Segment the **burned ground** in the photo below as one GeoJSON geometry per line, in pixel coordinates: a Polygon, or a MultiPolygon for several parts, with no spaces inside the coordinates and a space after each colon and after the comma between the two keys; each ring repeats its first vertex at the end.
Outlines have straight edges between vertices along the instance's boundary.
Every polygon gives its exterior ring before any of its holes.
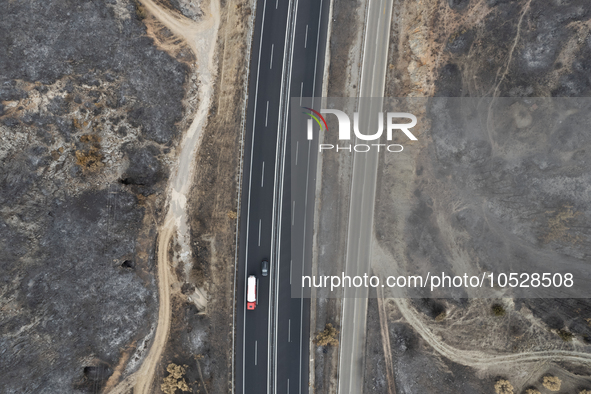
{"type": "MultiPolygon", "coordinates": [[[[575,1],[480,1],[450,2],[444,1],[398,2],[390,50],[390,66],[386,91],[388,96],[435,96],[430,105],[441,105],[440,117],[423,118],[417,142],[406,142],[404,156],[382,158],[376,205],[376,236],[398,269],[411,273],[424,263],[443,271],[464,274],[465,270],[509,272],[535,272],[535,266],[556,271],[560,263],[583,264],[588,263],[591,208],[585,190],[589,189],[589,178],[584,170],[589,158],[589,138],[583,126],[558,115],[566,108],[577,108],[577,102],[553,101],[550,105],[524,107],[517,102],[534,97],[588,97],[591,93],[588,66],[591,62],[590,3],[575,1]],[[494,123],[483,121],[484,127],[456,127],[444,113],[460,115],[458,101],[462,97],[484,111],[497,111],[494,123]]],[[[507,379],[518,393],[532,386],[543,392],[542,374],[558,375],[569,393],[588,386],[590,371],[587,364],[564,364],[549,356],[541,361],[548,364],[513,364],[503,361],[486,363],[472,369],[470,361],[459,356],[465,349],[483,355],[517,354],[559,349],[577,352],[584,359],[589,352],[589,301],[585,299],[535,299],[464,300],[465,294],[458,292],[453,300],[414,300],[412,306],[401,302],[391,308],[390,335],[396,368],[397,392],[493,392],[497,379],[507,379]],[[428,331],[438,338],[429,340],[457,348],[456,356],[464,365],[453,363],[422,342],[428,331]],[[421,316],[408,325],[395,310],[404,306],[403,315],[421,316]],[[421,375],[414,374],[420,364],[421,375]]],[[[434,108],[416,109],[419,116],[434,108]]]]}
{"type": "MultiPolygon", "coordinates": [[[[384,393],[388,391],[387,370],[385,363],[384,351],[380,329],[380,322],[378,308],[378,302],[376,298],[370,298],[368,302],[366,354],[364,377],[365,375],[363,393],[384,393]]],[[[372,294],[373,297],[376,295],[372,294]]]]}
{"type": "Polygon", "coordinates": [[[154,275],[154,253],[158,215],[163,205],[163,190],[180,130],[176,125],[183,120],[187,67],[156,48],[136,12],[135,3],[125,1],[78,1],[57,0],[46,2],[28,1],[4,2],[0,22],[0,220],[1,329],[0,379],[5,393],[98,392],[116,370],[134,369],[155,322],[157,307],[157,292],[154,275]]]}

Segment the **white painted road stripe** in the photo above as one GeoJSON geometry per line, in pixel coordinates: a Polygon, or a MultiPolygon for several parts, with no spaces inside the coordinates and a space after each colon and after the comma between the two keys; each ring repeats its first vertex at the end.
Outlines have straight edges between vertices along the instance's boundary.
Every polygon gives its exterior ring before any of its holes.
{"type": "Polygon", "coordinates": [[[308,32],[308,25],[306,25],[305,41],[305,48],[307,48],[307,44],[308,32]]]}
{"type": "Polygon", "coordinates": [[[269,105],[269,101],[267,101],[266,108],[266,112],[265,127],[266,127],[268,123],[268,119],[269,105]]]}
{"type": "Polygon", "coordinates": [[[257,363],[257,359],[258,353],[257,355],[258,349],[258,341],[255,340],[255,354],[254,363],[256,367],[257,363]]]}
{"type": "MultiPolygon", "coordinates": [[[[303,338],[303,318],[304,300],[303,293],[304,289],[302,285],[300,304],[301,304],[300,313],[300,341],[299,348],[300,346],[299,367],[299,381],[298,385],[300,394],[302,393],[302,355],[304,343],[303,338]]],[[[306,186],[304,204],[304,212],[307,212],[308,200],[309,177],[310,171],[310,161],[311,141],[308,141],[308,153],[306,174],[306,186]]],[[[306,239],[305,235],[306,231],[306,225],[307,219],[304,213],[304,223],[303,227],[304,231],[302,250],[302,273],[305,273],[305,259],[304,259],[306,247],[306,239]]],[[[314,101],[314,96],[315,84],[314,82],[312,101],[314,101]]],[[[316,58],[318,54],[318,43],[317,41],[316,58]]],[[[314,77],[316,74],[316,64],[315,67],[314,77]]],[[[320,8],[322,11],[322,0],[320,8]]],[[[319,18],[319,27],[320,25],[320,16],[319,18]]]]}
{"type": "Polygon", "coordinates": [[[299,141],[296,141],[296,145],[295,162],[296,167],[298,163],[298,157],[299,145],[299,141]]]}
{"type": "Polygon", "coordinates": [[[259,219],[259,229],[258,236],[259,234],[258,239],[258,246],[260,246],[261,242],[261,219],[259,219]]]}
{"type": "Polygon", "coordinates": [[[273,61],[273,60],[274,44],[272,44],[271,54],[270,65],[270,69],[272,69],[273,61]]]}
{"type": "Polygon", "coordinates": [[[262,168],[261,183],[261,187],[265,186],[264,185],[264,172],[265,168],[264,164],[265,164],[263,160],[262,164],[262,168]]]}
{"type": "Polygon", "coordinates": [[[300,101],[300,106],[302,105],[302,101],[303,89],[303,82],[301,82],[301,86],[300,101]]]}
{"type": "Polygon", "coordinates": [[[291,342],[291,319],[289,319],[288,324],[288,342],[291,342]]]}
{"type": "Polygon", "coordinates": [[[292,212],[292,226],[294,225],[295,209],[295,201],[293,201],[292,212]]]}

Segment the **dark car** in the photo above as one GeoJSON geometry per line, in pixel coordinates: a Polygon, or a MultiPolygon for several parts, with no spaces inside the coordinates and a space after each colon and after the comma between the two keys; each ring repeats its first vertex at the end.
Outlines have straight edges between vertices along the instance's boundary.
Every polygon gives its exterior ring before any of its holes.
{"type": "Polygon", "coordinates": [[[269,263],[267,260],[263,260],[261,264],[261,273],[263,277],[268,276],[269,268],[269,263]]]}

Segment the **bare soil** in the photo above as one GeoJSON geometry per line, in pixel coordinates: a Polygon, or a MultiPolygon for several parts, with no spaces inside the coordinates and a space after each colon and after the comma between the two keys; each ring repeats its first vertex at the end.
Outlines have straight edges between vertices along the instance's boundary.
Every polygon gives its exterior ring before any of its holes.
{"type": "MultiPolygon", "coordinates": [[[[388,375],[388,367],[384,353],[384,349],[380,326],[379,303],[383,300],[371,297],[368,301],[367,326],[366,345],[366,358],[364,375],[363,390],[364,393],[395,393],[395,390],[389,392],[388,375]]],[[[376,290],[371,289],[372,292],[376,290]]],[[[371,295],[374,297],[377,295],[371,295]]]]}
{"type": "Polygon", "coordinates": [[[129,1],[73,2],[54,0],[45,2],[29,1],[3,4],[0,26],[0,210],[1,334],[0,377],[3,393],[72,393],[99,392],[134,369],[149,346],[158,309],[155,270],[156,233],[166,197],[166,182],[179,140],[185,113],[181,102],[191,87],[189,68],[155,47],[129,1]]]}

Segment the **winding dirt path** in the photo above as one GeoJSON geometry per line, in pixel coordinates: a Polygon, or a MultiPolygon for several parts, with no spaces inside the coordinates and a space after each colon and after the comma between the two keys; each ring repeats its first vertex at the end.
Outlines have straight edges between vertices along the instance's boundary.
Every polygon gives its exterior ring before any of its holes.
{"type": "Polygon", "coordinates": [[[554,350],[531,352],[527,352],[504,355],[496,355],[490,354],[480,351],[471,351],[459,349],[446,344],[442,339],[431,331],[411,305],[408,299],[393,298],[393,300],[397,306],[402,315],[407,321],[421,336],[430,346],[442,355],[452,361],[460,364],[482,369],[497,365],[506,364],[514,364],[528,362],[549,361],[566,361],[579,364],[591,365],[591,354],[582,352],[572,351],[554,350]]]}
{"type": "MultiPolygon", "coordinates": [[[[402,316],[431,347],[443,356],[456,363],[484,370],[490,367],[499,366],[506,367],[528,362],[553,361],[562,361],[591,366],[591,353],[587,353],[573,350],[556,350],[536,351],[508,354],[496,354],[478,350],[465,350],[454,347],[448,344],[438,335],[430,329],[428,324],[411,304],[411,300],[406,298],[391,298],[402,316]]],[[[395,258],[377,242],[374,235],[372,244],[373,248],[373,270],[384,277],[388,275],[401,275],[397,268],[396,264],[392,264],[395,258]]],[[[392,359],[389,343],[384,345],[386,360],[392,359]]],[[[380,313],[381,325],[386,324],[387,313],[380,313]]],[[[389,341],[387,329],[383,334],[383,340],[389,341]]]]}
{"type": "MultiPolygon", "coordinates": [[[[203,129],[206,122],[213,91],[213,82],[216,74],[215,63],[215,49],[220,19],[219,0],[209,0],[209,11],[200,21],[196,22],[157,5],[151,0],[140,0],[146,10],[178,37],[186,42],[193,51],[197,60],[199,81],[198,106],[195,117],[189,128],[184,134],[180,147],[181,152],[167,191],[167,214],[163,224],[159,230],[157,262],[158,270],[159,304],[157,327],[150,349],[137,372],[127,377],[109,392],[113,394],[126,394],[133,386],[134,394],[149,394],[153,386],[155,373],[168,339],[171,320],[170,289],[170,262],[168,256],[168,248],[171,238],[176,234],[182,256],[191,256],[186,207],[187,199],[193,177],[195,156],[199,146],[203,129]]],[[[207,2],[203,2],[203,8],[207,9],[207,2]]]]}
{"type": "Polygon", "coordinates": [[[155,371],[168,338],[171,317],[170,300],[170,284],[168,254],[168,245],[175,229],[174,222],[169,218],[163,226],[159,234],[158,251],[158,273],[159,295],[159,308],[157,329],[149,352],[136,374],[134,393],[149,393],[155,371]]]}

